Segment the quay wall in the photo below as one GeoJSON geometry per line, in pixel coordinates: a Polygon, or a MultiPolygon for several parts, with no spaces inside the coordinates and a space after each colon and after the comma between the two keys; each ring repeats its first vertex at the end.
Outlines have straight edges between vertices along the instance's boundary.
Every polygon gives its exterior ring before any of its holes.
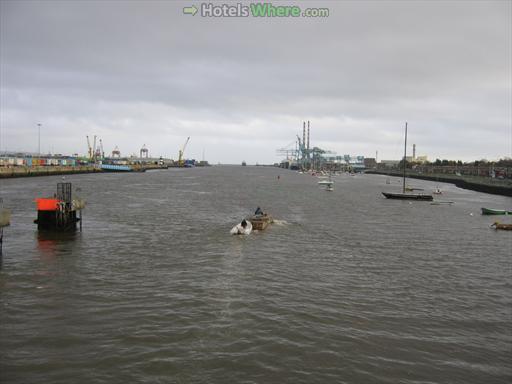
{"type": "MultiPolygon", "coordinates": [[[[95,173],[112,172],[127,172],[125,171],[104,171],[93,165],[83,165],[79,166],[8,166],[0,167],[0,178],[30,177],[41,176],[63,175],[70,174],[95,173]]],[[[152,164],[137,164],[135,165],[130,165],[133,171],[138,172],[142,172],[153,169],[167,169],[167,166],[152,164]]]]}
{"type": "Polygon", "coordinates": [[[0,167],[0,178],[28,177],[39,176],[64,175],[69,174],[92,173],[102,172],[93,166],[34,166],[30,167],[26,166],[14,166],[12,167],[0,167]]]}
{"type": "MultiPolygon", "coordinates": [[[[412,173],[407,173],[406,177],[440,182],[451,183],[460,188],[486,193],[512,197],[512,182],[509,180],[498,180],[485,177],[472,177],[456,176],[452,175],[450,176],[439,174],[432,174],[428,175],[412,173]]],[[[365,172],[371,174],[377,174],[400,177],[403,177],[403,173],[390,171],[380,171],[370,170],[365,172]]]]}

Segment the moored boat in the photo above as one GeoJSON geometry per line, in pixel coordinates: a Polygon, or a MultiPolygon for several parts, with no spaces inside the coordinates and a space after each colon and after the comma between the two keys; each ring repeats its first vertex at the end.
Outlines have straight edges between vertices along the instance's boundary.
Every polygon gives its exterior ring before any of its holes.
{"type": "Polygon", "coordinates": [[[483,207],[482,209],[481,207],[482,215],[508,215],[512,214],[512,211],[485,208],[483,207]]]}
{"type": "Polygon", "coordinates": [[[406,157],[407,152],[406,147],[407,149],[407,121],[405,124],[405,142],[404,147],[403,168],[403,172],[402,193],[397,193],[381,192],[385,197],[389,199],[411,200],[424,201],[433,201],[433,196],[428,194],[424,194],[406,193],[406,190],[411,191],[418,190],[422,190],[418,188],[406,187],[406,163],[407,155],[406,157]]]}
{"type": "Polygon", "coordinates": [[[382,192],[382,193],[386,198],[391,199],[412,200],[430,201],[434,200],[432,195],[422,194],[414,194],[398,193],[394,193],[382,192]]]}
{"type": "Polygon", "coordinates": [[[5,227],[10,225],[10,218],[11,214],[10,210],[5,209],[0,206],[0,228],[5,227]]]}
{"type": "Polygon", "coordinates": [[[505,230],[512,230],[512,224],[507,224],[496,222],[491,225],[491,227],[494,227],[497,231],[498,229],[505,230]]]}

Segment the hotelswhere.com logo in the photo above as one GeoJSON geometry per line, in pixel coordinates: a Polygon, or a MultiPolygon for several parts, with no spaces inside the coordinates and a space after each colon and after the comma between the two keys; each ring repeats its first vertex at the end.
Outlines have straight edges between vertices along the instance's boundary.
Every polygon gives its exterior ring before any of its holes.
{"type": "Polygon", "coordinates": [[[197,13],[202,17],[258,17],[283,18],[288,17],[297,18],[301,17],[310,18],[324,18],[329,16],[329,8],[307,8],[303,9],[296,5],[274,5],[271,3],[252,3],[245,5],[240,3],[234,4],[224,4],[202,3],[198,6],[194,5],[183,8],[183,14],[195,16],[197,13]]]}

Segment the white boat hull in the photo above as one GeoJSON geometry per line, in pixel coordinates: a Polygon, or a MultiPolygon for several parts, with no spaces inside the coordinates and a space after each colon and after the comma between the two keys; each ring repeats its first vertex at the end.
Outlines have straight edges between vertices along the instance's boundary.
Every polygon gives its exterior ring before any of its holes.
{"type": "Polygon", "coordinates": [[[252,225],[250,221],[246,221],[247,224],[245,228],[241,225],[241,223],[238,224],[231,229],[230,232],[233,235],[249,235],[252,231],[252,225]]]}

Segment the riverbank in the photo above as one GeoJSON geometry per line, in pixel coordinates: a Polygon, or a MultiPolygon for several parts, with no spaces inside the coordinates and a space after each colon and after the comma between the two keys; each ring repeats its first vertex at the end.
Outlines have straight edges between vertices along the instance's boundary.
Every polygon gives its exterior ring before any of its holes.
{"type": "MultiPolygon", "coordinates": [[[[431,174],[427,175],[425,174],[409,173],[405,174],[407,178],[411,178],[434,181],[440,182],[451,183],[460,188],[492,194],[512,197],[512,180],[502,180],[489,178],[470,176],[462,176],[439,174],[431,174]]],[[[369,174],[378,174],[391,176],[402,177],[402,173],[394,171],[376,171],[373,170],[365,172],[369,174]]]]}
{"type": "MultiPolygon", "coordinates": [[[[34,166],[30,167],[26,166],[0,167],[0,178],[34,177],[41,176],[66,175],[71,174],[96,173],[113,172],[122,172],[113,170],[106,171],[92,165],[82,166],[34,166]]],[[[155,164],[146,164],[144,165],[131,165],[132,171],[135,172],[142,172],[153,169],[165,169],[168,167],[155,164]]]]}

